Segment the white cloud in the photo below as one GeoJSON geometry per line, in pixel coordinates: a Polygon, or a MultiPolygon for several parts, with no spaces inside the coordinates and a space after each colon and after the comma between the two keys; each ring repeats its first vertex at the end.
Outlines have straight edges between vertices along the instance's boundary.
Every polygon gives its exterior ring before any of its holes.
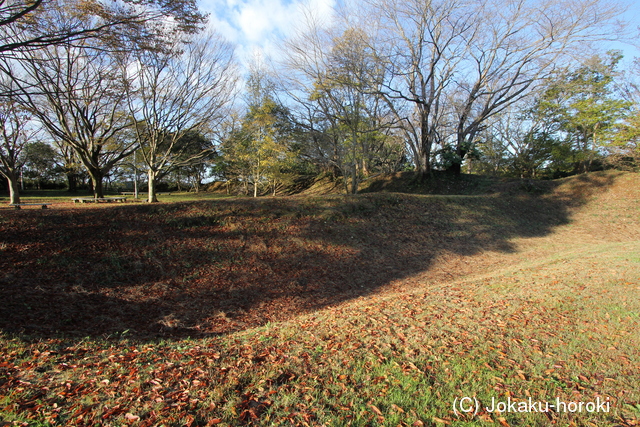
{"type": "Polygon", "coordinates": [[[217,16],[212,14],[209,18],[209,27],[216,30],[220,34],[224,37],[231,42],[238,43],[240,40],[241,35],[238,29],[233,26],[228,20],[221,19],[217,16]]]}
{"type": "Polygon", "coordinates": [[[232,42],[238,44],[238,53],[242,60],[247,61],[258,51],[267,57],[275,55],[278,40],[292,35],[296,28],[300,27],[304,19],[305,14],[310,12],[322,22],[330,23],[337,0],[200,0],[200,6],[203,11],[210,13],[210,25],[232,42]]]}
{"type": "Polygon", "coordinates": [[[336,0],[310,0],[309,4],[309,8],[316,16],[321,22],[325,22],[328,24],[333,20],[336,4],[336,0]]]}
{"type": "Polygon", "coordinates": [[[292,15],[291,9],[280,2],[271,2],[267,5],[265,0],[255,2],[247,3],[239,11],[237,19],[241,32],[244,34],[248,42],[258,44],[271,37],[278,31],[286,30],[285,26],[287,21],[292,15]]]}

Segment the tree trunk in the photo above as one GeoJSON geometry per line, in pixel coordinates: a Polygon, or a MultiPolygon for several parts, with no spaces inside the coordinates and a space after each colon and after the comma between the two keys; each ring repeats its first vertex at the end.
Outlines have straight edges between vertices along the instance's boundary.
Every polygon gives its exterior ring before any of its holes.
{"type": "MultiPolygon", "coordinates": [[[[431,144],[427,141],[422,141],[420,149],[414,161],[414,165],[416,166],[416,171],[418,175],[420,180],[424,182],[432,175],[432,170],[430,160],[431,144]]],[[[424,137],[421,139],[429,139],[424,137]]]]}
{"type": "Polygon", "coordinates": [[[358,178],[357,167],[355,161],[353,162],[351,169],[351,194],[357,194],[358,188],[358,178]]]}
{"type": "Polygon", "coordinates": [[[95,198],[103,198],[104,196],[102,179],[102,175],[101,171],[93,169],[88,170],[91,179],[92,189],[95,198]]]}
{"type": "Polygon", "coordinates": [[[76,192],[78,187],[78,177],[77,173],[73,172],[67,172],[66,175],[68,183],[68,192],[76,192]]]}
{"type": "Polygon", "coordinates": [[[592,145],[591,150],[588,151],[588,160],[585,172],[587,172],[591,171],[593,163],[593,159],[596,148],[598,123],[596,123],[594,127],[593,134],[591,140],[592,145]]]}
{"type": "Polygon", "coordinates": [[[12,171],[3,175],[8,179],[10,198],[10,204],[20,204],[20,190],[19,179],[18,174],[14,171],[12,171]]]}
{"type": "Polygon", "coordinates": [[[344,167],[344,172],[342,172],[342,181],[344,186],[345,194],[350,194],[349,183],[349,176],[347,172],[347,166],[344,167]]]}
{"type": "Polygon", "coordinates": [[[362,157],[361,170],[364,177],[368,177],[370,169],[370,148],[366,136],[362,138],[362,157]]]}
{"type": "Polygon", "coordinates": [[[432,145],[433,143],[429,130],[428,115],[423,112],[421,114],[421,125],[420,140],[419,155],[416,160],[417,171],[424,182],[432,173],[430,158],[432,145]]]}
{"type": "Polygon", "coordinates": [[[357,121],[352,130],[352,154],[353,158],[351,168],[351,194],[356,194],[358,190],[358,155],[358,142],[359,140],[357,130],[357,121]]]}
{"type": "Polygon", "coordinates": [[[457,158],[447,170],[449,172],[456,176],[460,176],[462,172],[462,163],[467,153],[467,151],[462,148],[459,143],[456,151],[457,158]]]}
{"type": "Polygon", "coordinates": [[[148,172],[148,202],[151,203],[157,203],[158,201],[156,193],[156,180],[157,174],[155,170],[149,169],[148,172]]]}

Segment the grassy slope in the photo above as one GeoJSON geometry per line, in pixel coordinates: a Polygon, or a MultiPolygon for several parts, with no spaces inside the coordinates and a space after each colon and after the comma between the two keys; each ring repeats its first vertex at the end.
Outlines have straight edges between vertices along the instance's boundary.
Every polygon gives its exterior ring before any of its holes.
{"type": "Polygon", "coordinates": [[[0,374],[0,418],[34,424],[135,425],[484,425],[491,421],[498,425],[637,425],[640,414],[640,189],[640,176],[628,174],[598,174],[567,179],[554,184],[551,193],[537,196],[505,193],[481,197],[372,195],[349,199],[338,196],[262,200],[231,200],[159,206],[70,207],[65,211],[2,211],[3,305],[0,374]],[[590,401],[609,398],[611,413],[479,413],[456,416],[451,407],[455,398],[475,396],[484,407],[497,400],[590,401]],[[75,253],[75,238],[93,236],[82,241],[82,253],[75,253]],[[186,338],[208,332],[224,333],[218,337],[186,338]]]}

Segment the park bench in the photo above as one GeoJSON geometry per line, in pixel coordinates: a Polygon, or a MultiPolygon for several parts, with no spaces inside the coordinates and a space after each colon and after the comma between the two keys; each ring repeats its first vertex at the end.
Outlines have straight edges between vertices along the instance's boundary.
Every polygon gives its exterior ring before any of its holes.
{"type": "Polygon", "coordinates": [[[71,200],[75,203],[90,203],[95,201],[95,199],[91,197],[92,198],[88,198],[72,198],[71,200]]]}
{"type": "Polygon", "coordinates": [[[47,209],[47,205],[48,206],[51,204],[49,203],[20,203],[16,204],[9,204],[16,209],[21,209],[22,206],[41,206],[42,209],[47,209]]]}
{"type": "Polygon", "coordinates": [[[108,203],[113,201],[114,202],[123,202],[123,204],[126,200],[126,197],[108,197],[100,198],[86,197],[84,198],[72,198],[71,200],[75,203],[99,203],[106,202],[108,203]]]}
{"type": "MultiPolygon", "coordinates": [[[[135,195],[135,193],[133,192],[127,192],[121,191],[120,194],[123,195],[135,195]]],[[[169,192],[159,192],[161,193],[156,193],[156,195],[170,195],[173,193],[169,192]]],[[[139,195],[147,194],[147,192],[138,192],[138,196],[139,195]]]]}

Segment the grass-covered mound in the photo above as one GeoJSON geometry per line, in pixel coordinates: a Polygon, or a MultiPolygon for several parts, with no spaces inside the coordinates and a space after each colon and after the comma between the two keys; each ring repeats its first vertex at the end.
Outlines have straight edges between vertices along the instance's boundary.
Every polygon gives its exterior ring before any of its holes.
{"type": "Polygon", "coordinates": [[[231,199],[151,205],[65,207],[51,210],[1,210],[0,345],[0,404],[2,421],[44,425],[481,425],[492,420],[496,425],[634,425],[640,415],[640,297],[640,179],[638,175],[606,173],[564,179],[539,192],[504,191],[485,196],[450,196],[383,194],[263,199],[231,199]],[[535,401],[610,402],[610,412],[493,413],[485,410],[494,401],[529,400],[535,401]],[[479,412],[454,414],[453,401],[466,396],[479,400],[479,412]]]}

